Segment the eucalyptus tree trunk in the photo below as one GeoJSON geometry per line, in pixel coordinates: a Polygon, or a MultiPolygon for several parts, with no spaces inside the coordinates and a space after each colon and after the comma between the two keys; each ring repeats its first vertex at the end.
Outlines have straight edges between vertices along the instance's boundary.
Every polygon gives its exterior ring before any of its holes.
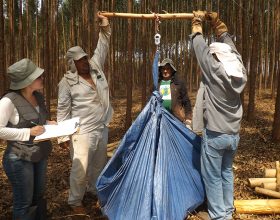
{"type": "Polygon", "coordinates": [[[7,64],[8,62],[8,66],[9,66],[15,62],[15,32],[14,34],[15,27],[14,10],[14,0],[8,0],[8,10],[9,28],[9,46],[8,55],[7,57],[9,58],[7,64]]]}
{"type": "MultiPolygon", "coordinates": [[[[275,108],[274,119],[272,133],[272,140],[275,142],[279,143],[280,141],[280,84],[279,79],[280,81],[280,77],[278,77],[278,84],[276,100],[275,108]]],[[[278,73],[279,75],[279,70],[278,73]]]]}
{"type": "Polygon", "coordinates": [[[57,91],[57,81],[58,69],[58,45],[57,26],[57,16],[58,4],[58,0],[51,0],[50,3],[51,12],[50,15],[50,28],[51,26],[50,37],[49,52],[51,53],[49,54],[50,60],[50,64],[48,73],[50,76],[51,83],[48,83],[48,88],[50,91],[50,97],[51,99],[55,97],[56,97],[57,91]]]}
{"type": "Polygon", "coordinates": [[[19,56],[18,54],[19,59],[21,59],[25,57],[24,52],[24,40],[23,29],[22,12],[22,0],[20,0],[19,3],[19,12],[18,16],[19,20],[19,28],[18,35],[19,43],[20,47],[18,52],[19,56]]]}
{"type": "MultiPolygon", "coordinates": [[[[133,82],[132,78],[133,74],[132,67],[132,23],[131,19],[128,19],[128,46],[127,51],[128,49],[127,64],[128,66],[126,74],[126,85],[127,91],[126,89],[127,97],[126,116],[125,128],[128,129],[130,126],[132,122],[131,112],[132,108],[132,82],[133,82]]],[[[128,0],[128,12],[132,12],[132,10],[133,0],[128,0]]]]}
{"type": "Polygon", "coordinates": [[[89,49],[90,45],[88,42],[89,41],[88,34],[89,32],[90,34],[89,25],[89,15],[88,11],[89,7],[89,1],[87,0],[83,0],[82,3],[82,28],[81,32],[82,34],[78,37],[81,37],[82,43],[82,45],[81,45],[84,50],[88,52],[86,53],[91,53],[90,48],[89,49]]]}
{"type": "Polygon", "coordinates": [[[99,34],[98,29],[99,29],[98,27],[98,23],[96,21],[96,13],[97,13],[100,6],[100,1],[94,1],[93,4],[93,19],[94,17],[91,27],[92,31],[91,42],[91,46],[90,51],[93,52],[93,51],[96,47],[98,39],[98,32],[99,34]]]}
{"type": "Polygon", "coordinates": [[[32,34],[33,32],[32,27],[31,10],[30,3],[31,5],[31,0],[27,0],[26,3],[26,31],[26,46],[27,44],[26,51],[26,56],[31,59],[32,59],[32,34]]]}
{"type": "Polygon", "coordinates": [[[277,51],[279,54],[279,48],[276,48],[277,36],[277,27],[279,24],[279,19],[277,22],[277,16],[279,15],[279,11],[277,11],[278,6],[277,5],[277,0],[272,3],[275,5],[272,5],[274,9],[273,11],[272,9],[272,21],[271,26],[272,24],[272,29],[271,36],[272,38],[270,42],[271,48],[270,53],[271,51],[270,62],[270,67],[271,71],[270,74],[272,75],[271,84],[271,98],[274,99],[278,81],[276,71],[277,73],[276,64],[276,55],[277,51]],[[278,21],[278,24],[277,23],[278,21]]]}
{"type": "Polygon", "coordinates": [[[240,19],[242,22],[242,32],[244,33],[241,40],[242,40],[242,51],[238,51],[242,54],[243,63],[244,61],[244,65],[247,69],[248,65],[249,55],[248,50],[249,52],[250,41],[249,37],[250,33],[250,29],[251,25],[248,18],[248,11],[244,10],[244,8],[248,8],[246,9],[249,10],[249,1],[245,1],[241,0],[242,2],[242,6],[241,6],[243,10],[242,11],[242,18],[240,19]]]}
{"type": "MultiPolygon", "coordinates": [[[[143,19],[141,24],[142,26],[141,36],[142,42],[141,46],[142,46],[143,55],[142,60],[142,64],[140,61],[141,68],[140,66],[141,74],[141,79],[140,79],[142,87],[142,93],[141,104],[142,110],[146,104],[147,94],[147,55],[147,46],[146,48],[147,42],[146,32],[147,26],[147,21],[143,19]]],[[[145,0],[141,2],[141,8],[143,12],[147,5],[147,1],[145,0]]]]}
{"type": "Polygon", "coordinates": [[[36,32],[36,50],[35,54],[36,58],[36,62],[39,66],[40,62],[40,41],[41,39],[39,25],[39,17],[40,19],[39,12],[39,0],[36,0],[36,26],[35,24],[36,32]]]}
{"type": "Polygon", "coordinates": [[[71,20],[70,29],[71,35],[70,40],[71,44],[70,42],[70,47],[75,46],[73,45],[77,45],[77,30],[76,26],[77,12],[77,5],[76,0],[70,0],[71,2],[71,20]]]}
{"type": "Polygon", "coordinates": [[[46,72],[44,80],[45,84],[45,89],[46,103],[49,110],[50,110],[50,100],[51,96],[50,89],[48,86],[50,81],[50,73],[49,75],[50,69],[50,58],[49,60],[50,54],[50,45],[49,47],[50,41],[50,33],[49,29],[50,25],[49,18],[50,10],[49,1],[52,1],[50,0],[42,0],[42,12],[44,19],[42,19],[43,35],[43,43],[44,41],[43,48],[43,58],[44,62],[43,67],[44,68],[46,72]]]}
{"type": "MultiPolygon", "coordinates": [[[[264,88],[265,70],[265,43],[266,31],[262,31],[264,32],[261,32],[261,43],[260,45],[261,49],[260,58],[259,65],[260,63],[259,80],[259,94],[264,88]]],[[[265,30],[265,14],[263,13],[261,13],[261,25],[260,29],[263,30],[265,30]]],[[[265,2],[263,1],[261,1],[261,11],[265,11],[265,2]]]]}
{"type": "MultiPolygon", "coordinates": [[[[266,91],[268,82],[269,76],[269,47],[270,43],[269,38],[271,33],[270,33],[269,29],[270,17],[268,13],[266,13],[266,25],[265,40],[266,38],[265,45],[265,51],[266,55],[265,60],[265,69],[264,84],[264,88],[266,91]]],[[[268,1],[267,7],[267,11],[270,11],[270,4],[268,1]]]]}
{"type": "MultiPolygon", "coordinates": [[[[275,67],[275,72],[277,71],[276,75],[278,76],[277,81],[278,81],[277,92],[275,108],[274,118],[272,134],[272,140],[279,143],[280,141],[280,81],[280,57],[279,53],[280,43],[280,17],[279,13],[277,13],[275,21],[276,27],[276,41],[275,45],[278,49],[275,50],[275,56],[276,64],[275,62],[276,69],[275,67]]],[[[278,12],[280,11],[280,0],[277,0],[276,2],[276,6],[275,11],[278,12]]]]}
{"type": "Polygon", "coordinates": [[[0,87],[1,85],[0,92],[0,96],[4,93],[5,89],[6,76],[5,71],[6,73],[5,60],[5,43],[4,26],[4,21],[3,4],[3,0],[0,0],[0,83],[1,81],[0,87]]]}
{"type": "Polygon", "coordinates": [[[259,24],[258,15],[258,6],[259,0],[254,0],[253,20],[253,34],[254,38],[253,39],[253,43],[251,49],[252,50],[251,54],[250,65],[249,84],[249,96],[248,109],[247,120],[249,121],[253,121],[255,117],[255,93],[256,85],[257,65],[257,60],[258,52],[257,48],[258,44],[258,22],[259,24]]]}
{"type": "MultiPolygon", "coordinates": [[[[49,16],[48,15],[49,29],[48,34],[49,42],[48,46],[49,46],[48,50],[49,64],[48,69],[46,69],[46,73],[48,81],[53,83],[53,73],[55,70],[55,51],[54,36],[55,32],[54,13],[54,2],[57,0],[48,0],[49,16]]],[[[52,98],[52,90],[49,82],[47,85],[45,85],[47,91],[48,97],[50,99],[52,98]]],[[[50,101],[50,100],[47,101],[51,102],[50,101]]]]}
{"type": "MultiPolygon", "coordinates": [[[[236,14],[236,26],[235,24],[236,30],[236,46],[238,51],[242,56],[242,60],[243,58],[243,44],[242,40],[244,36],[243,33],[242,23],[240,21],[244,20],[243,19],[243,15],[242,10],[243,10],[242,5],[243,0],[239,0],[238,5],[239,3],[240,7],[238,7],[236,14]]],[[[242,106],[246,106],[244,104],[244,91],[243,91],[240,96],[241,98],[242,106]]]]}
{"type": "MultiPolygon", "coordinates": [[[[115,97],[115,80],[112,79],[114,79],[116,74],[115,69],[115,64],[116,66],[115,59],[115,52],[116,54],[115,46],[114,41],[115,43],[115,31],[117,31],[115,28],[112,24],[112,22],[110,22],[111,24],[111,29],[112,29],[110,45],[110,51],[108,55],[109,57],[109,67],[110,73],[108,77],[108,81],[109,87],[111,94],[112,97],[115,97]]],[[[115,11],[115,0],[111,0],[111,11],[115,11]]]]}

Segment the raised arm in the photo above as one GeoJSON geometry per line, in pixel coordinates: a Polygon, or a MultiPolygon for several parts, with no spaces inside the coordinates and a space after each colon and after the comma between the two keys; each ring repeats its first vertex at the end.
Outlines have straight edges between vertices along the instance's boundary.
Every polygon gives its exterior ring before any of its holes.
{"type": "Polygon", "coordinates": [[[206,20],[210,21],[213,29],[214,29],[215,33],[217,37],[217,41],[219,42],[226,43],[231,46],[232,50],[237,53],[238,53],[234,43],[233,42],[230,36],[229,37],[228,29],[224,22],[222,22],[219,18],[218,14],[215,12],[207,12],[205,16],[206,20]]]}
{"type": "Polygon", "coordinates": [[[98,41],[97,46],[92,57],[90,61],[92,65],[97,65],[98,68],[104,69],[104,65],[109,48],[109,43],[111,34],[111,30],[109,22],[107,18],[99,13],[97,15],[100,22],[99,24],[100,28],[99,37],[98,41]]]}
{"type": "Polygon", "coordinates": [[[209,81],[210,79],[210,75],[213,71],[210,70],[213,68],[217,68],[216,63],[215,61],[214,63],[214,57],[210,54],[210,50],[209,47],[205,41],[203,37],[202,25],[202,21],[204,21],[206,12],[202,11],[194,11],[194,17],[192,21],[192,30],[191,39],[193,48],[196,55],[197,60],[202,71],[203,76],[203,80],[209,81]]]}

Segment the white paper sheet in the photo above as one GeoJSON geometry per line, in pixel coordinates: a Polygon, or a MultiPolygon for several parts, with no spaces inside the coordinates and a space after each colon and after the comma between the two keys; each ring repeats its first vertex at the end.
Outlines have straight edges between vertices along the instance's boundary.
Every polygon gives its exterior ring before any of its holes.
{"type": "Polygon", "coordinates": [[[74,118],[60,122],[59,121],[57,125],[44,125],[45,131],[44,133],[40,135],[35,137],[34,141],[38,141],[62,136],[70,135],[76,132],[79,126],[80,117],[76,117],[74,118]]]}

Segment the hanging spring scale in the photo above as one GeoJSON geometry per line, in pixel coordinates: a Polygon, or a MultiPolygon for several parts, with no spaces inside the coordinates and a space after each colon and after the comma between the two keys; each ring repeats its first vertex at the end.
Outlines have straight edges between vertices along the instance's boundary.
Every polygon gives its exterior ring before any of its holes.
{"type": "Polygon", "coordinates": [[[154,36],[155,44],[157,48],[157,52],[159,49],[159,48],[161,36],[159,33],[159,26],[160,22],[158,14],[155,14],[154,12],[155,18],[155,30],[156,34],[154,36]]]}

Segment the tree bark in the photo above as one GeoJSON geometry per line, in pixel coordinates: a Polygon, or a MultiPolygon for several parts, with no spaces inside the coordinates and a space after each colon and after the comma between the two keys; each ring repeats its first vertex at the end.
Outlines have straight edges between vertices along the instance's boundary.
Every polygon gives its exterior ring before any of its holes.
{"type": "MultiPolygon", "coordinates": [[[[147,87],[147,51],[146,47],[147,43],[147,39],[146,36],[145,31],[147,27],[147,23],[144,19],[141,24],[142,24],[142,34],[141,32],[142,38],[141,36],[142,42],[143,53],[142,64],[140,61],[140,64],[142,68],[139,68],[142,70],[141,73],[142,96],[141,103],[142,110],[146,104],[147,94],[146,95],[147,87]]],[[[142,8],[143,11],[146,7],[146,0],[141,2],[142,8]]]]}
{"type": "Polygon", "coordinates": [[[6,70],[5,63],[5,44],[4,25],[3,0],[0,0],[0,36],[0,72],[0,80],[1,84],[0,93],[1,96],[4,92],[6,86],[5,85],[6,79],[5,68],[6,70]]]}
{"type": "MultiPolygon", "coordinates": [[[[127,98],[126,117],[125,127],[127,130],[130,126],[132,122],[131,112],[132,108],[132,78],[133,74],[132,67],[132,23],[131,19],[128,19],[128,52],[127,61],[128,68],[126,76],[127,88],[127,98]]],[[[132,12],[132,8],[133,0],[128,0],[128,12],[132,12]]]]}
{"type": "Polygon", "coordinates": [[[18,36],[20,48],[19,51],[19,59],[21,59],[25,57],[24,54],[24,40],[23,29],[22,14],[22,0],[20,0],[19,3],[19,15],[18,13],[19,19],[19,29],[18,36]]]}
{"type": "Polygon", "coordinates": [[[14,52],[15,44],[15,35],[14,31],[15,29],[14,12],[14,2],[13,0],[9,0],[8,3],[8,9],[9,27],[9,48],[10,46],[8,53],[9,60],[8,61],[8,66],[9,66],[14,63],[15,63],[15,50],[14,52]]]}
{"type": "MultiPolygon", "coordinates": [[[[276,35],[275,44],[275,46],[278,48],[274,50],[275,54],[275,59],[276,57],[277,62],[275,66],[279,66],[278,67],[278,68],[275,67],[274,71],[275,71],[275,75],[279,75],[278,76],[277,82],[278,80],[277,92],[275,108],[274,119],[272,133],[272,141],[278,143],[280,142],[280,74],[280,65],[279,56],[280,38],[280,33],[279,35],[280,27],[279,23],[280,21],[280,16],[278,12],[275,23],[276,21],[276,30],[278,30],[276,35]],[[276,72],[277,70],[278,72],[277,74],[276,72]]],[[[279,13],[280,8],[279,4],[280,4],[279,0],[277,0],[278,5],[276,9],[276,11],[278,11],[279,13]]]]}
{"type": "Polygon", "coordinates": [[[260,0],[254,0],[254,4],[253,23],[253,36],[254,36],[253,40],[253,44],[251,48],[251,56],[250,65],[249,84],[249,98],[247,120],[249,121],[253,121],[255,117],[255,94],[256,84],[257,66],[257,62],[258,50],[256,49],[258,45],[258,22],[259,24],[258,15],[258,1],[260,0]]]}

